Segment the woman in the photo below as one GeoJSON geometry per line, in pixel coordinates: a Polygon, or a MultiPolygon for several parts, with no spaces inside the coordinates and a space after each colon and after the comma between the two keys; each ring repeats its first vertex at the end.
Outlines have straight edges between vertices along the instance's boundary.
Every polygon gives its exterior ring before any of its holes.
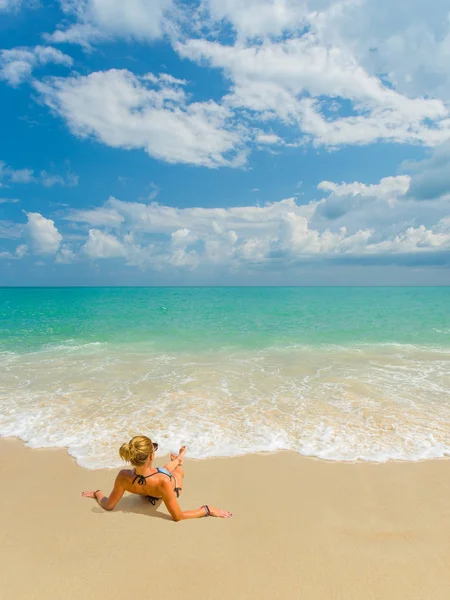
{"type": "Polygon", "coordinates": [[[114,487],[108,498],[100,490],[83,492],[82,496],[88,498],[94,498],[103,509],[111,511],[121,499],[125,491],[147,497],[154,506],[158,500],[162,499],[174,521],[210,516],[224,518],[229,518],[233,515],[229,512],[206,505],[194,510],[182,511],[177,500],[182,490],[184,473],[181,467],[186,451],[186,446],[181,448],[178,455],[170,454],[171,461],[164,468],[153,468],[152,463],[158,445],[145,436],[136,436],[129,442],[122,445],[119,452],[121,458],[136,467],[132,470],[121,470],[117,476],[114,487]]]}

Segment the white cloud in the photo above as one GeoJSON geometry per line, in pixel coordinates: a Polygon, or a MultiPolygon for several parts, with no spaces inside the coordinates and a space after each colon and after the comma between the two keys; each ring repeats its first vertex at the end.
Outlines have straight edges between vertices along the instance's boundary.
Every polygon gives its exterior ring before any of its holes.
{"type": "Polygon", "coordinates": [[[89,211],[71,211],[67,217],[72,221],[95,226],[82,250],[91,258],[120,257],[128,264],[150,269],[210,269],[221,268],[234,271],[257,267],[284,269],[295,264],[322,261],[388,261],[414,264],[417,256],[427,256],[429,261],[438,260],[436,256],[450,252],[450,222],[447,203],[432,202],[424,203],[409,199],[407,195],[410,184],[410,176],[386,177],[375,184],[321,182],[318,187],[325,196],[302,206],[293,198],[260,206],[248,206],[225,208],[176,208],[153,203],[124,202],[112,197],[104,205],[89,211]]]}
{"type": "MultiPolygon", "coordinates": [[[[409,0],[407,10],[403,0],[286,0],[200,0],[200,9],[196,14],[192,4],[169,0],[59,0],[67,16],[75,22],[47,37],[52,41],[87,44],[117,38],[153,41],[169,33],[171,38],[187,38],[190,27],[195,36],[206,33],[208,39],[219,37],[222,31],[229,44],[229,25],[235,33],[237,44],[246,47],[262,40],[266,43],[278,42],[284,37],[293,41],[301,39],[306,31],[313,36],[321,49],[332,48],[349,57],[367,74],[388,81],[399,93],[414,97],[429,95],[450,100],[450,25],[448,0],[409,0]],[[178,23],[184,23],[184,32],[180,34],[178,23]]],[[[319,83],[322,76],[319,69],[317,76],[319,83]]],[[[311,58],[317,59],[317,52],[311,58]]]]}
{"type": "Polygon", "coordinates": [[[260,43],[237,43],[232,46],[200,39],[190,40],[176,46],[181,56],[222,69],[232,83],[232,89],[225,99],[225,104],[252,112],[254,118],[267,120],[273,118],[298,127],[300,131],[313,139],[316,144],[335,146],[343,144],[366,144],[381,140],[436,145],[450,139],[450,111],[440,99],[410,98],[383,84],[379,78],[366,72],[348,48],[323,43],[317,34],[311,31],[298,37],[260,43]]]}
{"type": "Polygon", "coordinates": [[[323,181],[318,185],[318,189],[330,194],[327,198],[320,201],[317,206],[316,213],[330,219],[335,219],[341,217],[351,211],[365,209],[369,205],[375,201],[386,205],[386,208],[392,207],[408,192],[410,185],[410,177],[406,175],[401,176],[384,178],[377,184],[368,185],[360,182],[346,183],[339,184],[327,181],[323,181]]]}
{"type": "Polygon", "coordinates": [[[171,241],[173,246],[181,247],[185,247],[196,241],[196,236],[191,234],[193,233],[187,228],[183,228],[177,230],[171,234],[171,241]]]}
{"type": "Polygon", "coordinates": [[[450,30],[449,5],[447,0],[431,0],[427,2],[420,0],[409,0],[406,6],[402,0],[381,0],[376,3],[366,0],[355,2],[335,2],[336,9],[323,12],[316,20],[316,29],[322,38],[345,48],[350,48],[359,62],[369,73],[377,75],[381,74],[401,93],[413,96],[428,95],[450,100],[450,73],[448,66],[450,59],[450,30]]]}
{"type": "MultiPolygon", "coordinates": [[[[425,203],[410,196],[412,180],[409,176],[402,175],[395,177],[388,177],[375,184],[368,185],[357,182],[337,184],[322,182],[319,186],[328,196],[316,202],[316,208],[310,223],[313,228],[320,230],[328,228],[335,232],[344,227],[350,233],[368,229],[372,230],[371,246],[366,249],[365,253],[382,255],[403,247],[404,251],[411,254],[413,250],[408,246],[406,232],[427,230],[435,234],[449,229],[443,221],[450,210],[449,202],[444,199],[429,200],[425,203]]],[[[433,250],[432,244],[418,244],[415,252],[420,253],[433,250]]],[[[440,250],[446,250],[445,243],[440,250]]]]}
{"type": "Polygon", "coordinates": [[[49,64],[60,64],[69,67],[72,65],[72,58],[59,50],[48,46],[37,46],[33,48],[20,47],[12,49],[5,49],[0,51],[0,78],[8,82],[11,86],[16,87],[31,77],[33,70],[39,66],[43,66],[49,64]]]}
{"type": "Polygon", "coordinates": [[[241,166],[245,161],[245,154],[242,149],[244,132],[230,122],[232,115],[228,109],[213,102],[190,102],[183,87],[160,76],[156,83],[149,77],[140,78],[125,70],[110,70],[105,72],[96,72],[89,75],[66,78],[53,78],[44,83],[36,82],[35,86],[49,106],[66,120],[73,133],[81,137],[93,136],[109,146],[125,148],[143,148],[152,156],[170,163],[183,163],[210,167],[229,166],[241,166]]]}
{"type": "Polygon", "coordinates": [[[152,41],[162,37],[165,30],[165,16],[173,6],[173,0],[60,0],[63,9],[69,17],[75,18],[75,23],[66,28],[54,32],[49,38],[53,42],[77,43],[84,45],[88,45],[93,42],[116,38],[135,39],[141,41],[152,41]]]}
{"type": "MultiPolygon", "coordinates": [[[[0,161],[0,188],[3,184],[8,186],[12,184],[28,184],[33,183],[38,184],[42,184],[46,187],[52,187],[55,185],[60,185],[66,187],[72,187],[78,185],[79,181],[79,177],[70,170],[70,165],[67,165],[67,171],[63,176],[58,174],[50,174],[43,169],[39,174],[30,168],[15,169],[6,164],[4,161],[0,161]]],[[[15,200],[8,200],[11,202],[15,200]]]]}
{"type": "Polygon", "coordinates": [[[408,191],[410,180],[409,176],[405,176],[388,177],[381,179],[380,183],[376,184],[366,184],[359,182],[346,183],[344,182],[340,184],[324,180],[318,184],[318,189],[332,193],[336,196],[346,196],[351,195],[355,196],[384,197],[390,198],[405,194],[408,191]]]}
{"type": "MultiPolygon", "coordinates": [[[[131,266],[162,271],[236,272],[262,268],[281,270],[300,264],[323,263],[379,264],[442,264],[450,261],[450,223],[448,199],[436,199],[425,202],[409,197],[410,175],[382,178],[376,183],[322,181],[317,188],[322,197],[301,205],[293,198],[267,204],[225,208],[176,208],[155,203],[125,202],[111,196],[102,206],[87,210],[69,210],[65,219],[82,226],[75,236],[66,235],[73,245],[62,244],[62,237],[52,221],[37,213],[29,213],[26,229],[33,251],[39,254],[55,254],[55,262],[68,263],[77,260],[119,259],[131,266]],[[85,225],[89,233],[82,233],[85,225]]],[[[20,237],[20,227],[11,234],[10,227],[5,224],[6,237],[20,237]]],[[[28,249],[21,245],[11,259],[25,256],[28,249]]]]}
{"type": "Polygon", "coordinates": [[[406,9],[404,0],[380,0],[376,2],[368,0],[249,0],[203,0],[203,5],[215,21],[224,20],[232,25],[239,41],[243,42],[249,38],[276,38],[284,34],[297,38],[307,29],[317,35],[323,45],[330,44],[352,54],[360,65],[371,75],[383,75],[399,92],[414,96],[430,95],[450,99],[450,30],[449,7],[447,0],[409,0],[406,9]]]}
{"type": "Polygon", "coordinates": [[[59,250],[62,240],[62,236],[54,224],[53,220],[45,218],[39,213],[27,213],[28,221],[27,228],[27,232],[34,250],[38,254],[54,254],[59,250]]]}
{"type": "Polygon", "coordinates": [[[437,249],[450,251],[450,227],[446,220],[441,220],[433,229],[428,229],[423,225],[416,228],[412,227],[391,239],[383,241],[368,247],[368,251],[373,253],[376,252],[381,253],[385,252],[392,253],[415,253],[437,249]]]}
{"type": "MultiPolygon", "coordinates": [[[[334,148],[347,144],[360,145],[383,141],[434,146],[450,141],[450,22],[446,0],[432,0],[428,8],[419,0],[412,0],[406,12],[402,0],[290,0],[200,0],[200,8],[173,0],[60,0],[63,10],[75,22],[50,36],[51,40],[86,44],[120,38],[150,42],[170,32],[169,38],[181,56],[222,70],[231,83],[231,89],[221,101],[193,102],[184,89],[187,82],[167,74],[138,77],[127,71],[110,71],[35,84],[48,104],[66,119],[74,134],[94,137],[111,146],[127,148],[144,148],[151,156],[165,161],[208,166],[242,165],[246,158],[243,146],[254,138],[258,147],[277,145],[297,146],[308,143],[334,148]],[[288,133],[282,139],[269,130],[258,133],[254,126],[271,120],[281,122],[288,133]],[[99,98],[107,99],[105,114],[99,98]],[[230,36],[230,25],[236,36],[230,36]]],[[[14,86],[30,75],[31,59],[11,56],[5,76],[14,86]]],[[[42,52],[57,52],[52,48],[36,47],[42,52]]]]}
{"type": "Polygon", "coordinates": [[[66,219],[80,223],[86,223],[94,227],[101,226],[114,228],[115,227],[119,227],[125,221],[125,217],[115,210],[108,207],[101,207],[90,210],[84,209],[75,211],[67,216],[66,219]]]}
{"type": "Polygon", "coordinates": [[[248,0],[244,2],[240,0],[203,0],[202,4],[209,12],[211,17],[218,21],[225,20],[231,23],[239,38],[270,36],[279,36],[285,31],[297,28],[305,21],[308,14],[308,4],[320,4],[316,2],[308,3],[302,0],[248,0]]]}
{"type": "Polygon", "coordinates": [[[125,256],[125,249],[122,243],[114,236],[96,229],[91,229],[89,232],[89,236],[88,240],[81,250],[90,258],[95,259],[116,258],[125,256]]]}
{"type": "Polygon", "coordinates": [[[135,233],[171,235],[178,230],[189,230],[199,238],[203,238],[211,233],[215,236],[224,234],[227,230],[240,231],[260,233],[270,232],[287,210],[293,210],[298,214],[308,216],[315,211],[309,206],[297,206],[292,198],[264,206],[250,206],[227,208],[208,208],[196,207],[183,209],[161,205],[156,203],[146,204],[135,202],[127,202],[111,197],[103,206],[91,211],[72,211],[68,217],[73,221],[78,221],[86,223],[95,222],[97,226],[101,226],[98,210],[106,221],[103,225],[111,227],[112,221],[116,222],[116,229],[129,229],[135,233]],[[117,215],[121,215],[122,220],[117,219],[117,215]]]}
{"type": "Polygon", "coordinates": [[[274,145],[278,144],[283,143],[283,140],[277,135],[269,133],[264,133],[262,132],[256,135],[256,141],[260,144],[274,145]]]}

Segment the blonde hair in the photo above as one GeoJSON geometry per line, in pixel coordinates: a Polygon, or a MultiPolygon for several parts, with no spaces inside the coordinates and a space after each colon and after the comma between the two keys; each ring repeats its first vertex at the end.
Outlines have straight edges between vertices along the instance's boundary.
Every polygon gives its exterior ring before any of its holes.
{"type": "Polygon", "coordinates": [[[129,442],[122,445],[119,451],[119,455],[124,461],[128,462],[137,467],[144,465],[147,460],[154,452],[154,447],[151,439],[145,436],[134,436],[129,442]]]}

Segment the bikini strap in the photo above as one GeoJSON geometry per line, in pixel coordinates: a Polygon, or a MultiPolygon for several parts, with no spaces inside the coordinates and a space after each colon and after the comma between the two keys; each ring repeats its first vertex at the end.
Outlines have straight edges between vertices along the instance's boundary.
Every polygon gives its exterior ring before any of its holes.
{"type": "Polygon", "coordinates": [[[156,473],[151,474],[147,476],[139,475],[135,473],[135,477],[133,481],[133,484],[137,481],[139,485],[145,485],[146,483],[146,479],[151,477],[157,474],[163,474],[167,476],[172,480],[172,476],[168,470],[164,468],[159,468],[158,466],[156,473]]]}
{"type": "Polygon", "coordinates": [[[146,479],[144,476],[135,474],[137,475],[136,476],[133,480],[133,484],[137,481],[139,485],[145,485],[146,483],[146,479]]]}
{"type": "Polygon", "coordinates": [[[146,479],[152,477],[152,476],[157,474],[158,473],[151,474],[148,476],[139,475],[135,473],[135,477],[133,480],[133,484],[137,481],[139,485],[145,485],[146,483],[146,479]]]}

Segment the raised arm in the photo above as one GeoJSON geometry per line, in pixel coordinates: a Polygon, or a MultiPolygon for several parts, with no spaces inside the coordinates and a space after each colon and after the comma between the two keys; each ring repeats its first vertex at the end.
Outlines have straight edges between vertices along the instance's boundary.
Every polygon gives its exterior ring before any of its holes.
{"type": "Polygon", "coordinates": [[[223,518],[230,518],[232,513],[206,505],[194,510],[182,511],[178,503],[172,484],[170,480],[164,480],[161,484],[161,495],[167,509],[173,520],[177,522],[182,520],[200,518],[208,516],[223,518]]]}
{"type": "Polygon", "coordinates": [[[105,496],[100,490],[83,492],[81,497],[95,498],[100,506],[107,511],[112,511],[123,496],[125,490],[122,484],[121,479],[121,473],[119,473],[116,478],[115,482],[114,487],[109,497],[105,496]]]}

